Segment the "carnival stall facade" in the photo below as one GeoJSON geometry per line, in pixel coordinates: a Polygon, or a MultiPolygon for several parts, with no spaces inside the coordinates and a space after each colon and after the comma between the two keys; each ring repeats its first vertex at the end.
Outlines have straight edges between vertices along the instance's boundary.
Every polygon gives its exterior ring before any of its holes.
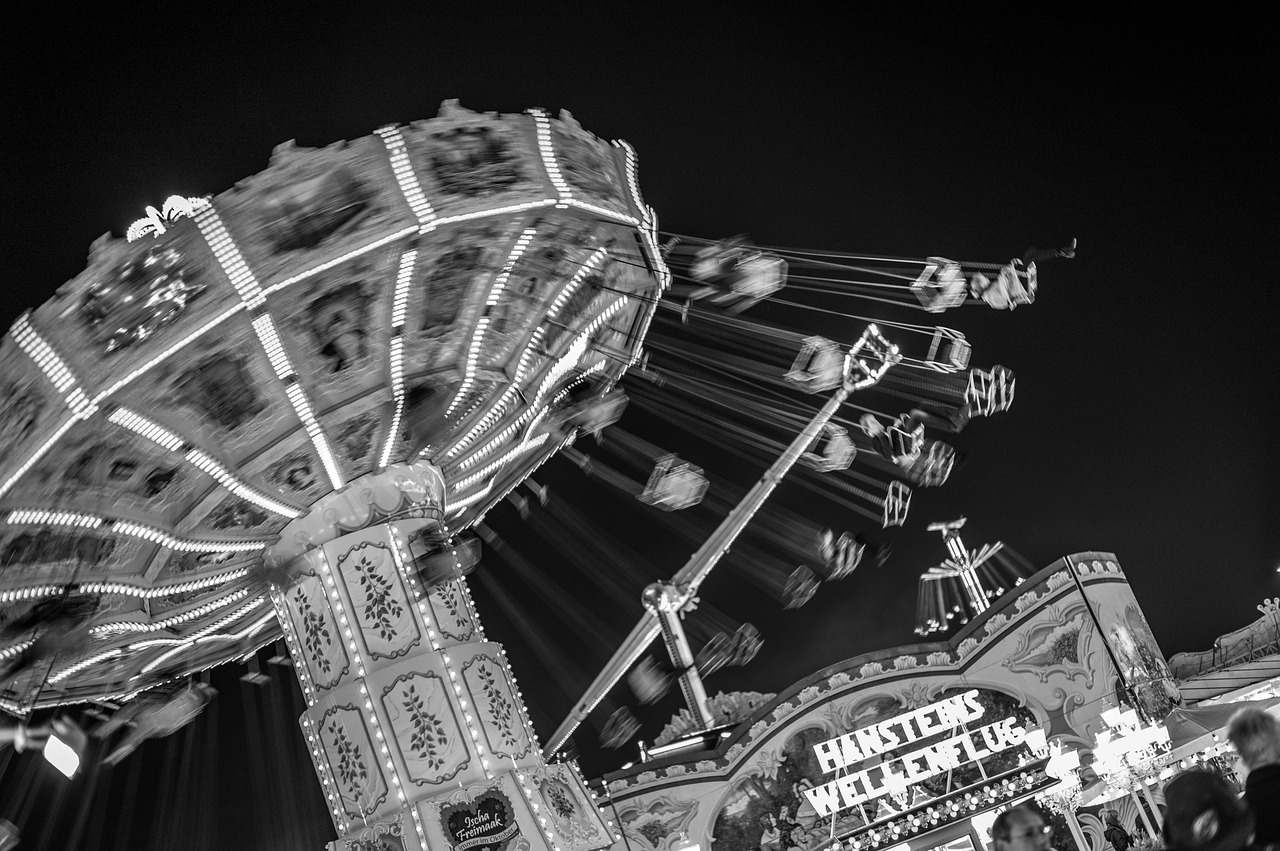
{"type": "MultiPolygon", "coordinates": [[[[822,670],[762,704],[706,750],[668,755],[606,778],[609,802],[624,834],[614,851],[663,851],[692,843],[712,851],[746,851],[750,849],[884,848],[905,843],[914,851],[939,847],[984,847],[989,821],[999,807],[1061,788],[1051,754],[1064,748],[1088,754],[1110,727],[1104,717],[1124,705],[1146,718],[1162,719],[1177,700],[1177,691],[1155,639],[1114,555],[1089,552],[1062,558],[1010,591],[948,641],[912,645],[860,656],[822,670]]],[[[1073,820],[1071,834],[1081,847],[1102,848],[1102,824],[1094,813],[1073,820]]]]}

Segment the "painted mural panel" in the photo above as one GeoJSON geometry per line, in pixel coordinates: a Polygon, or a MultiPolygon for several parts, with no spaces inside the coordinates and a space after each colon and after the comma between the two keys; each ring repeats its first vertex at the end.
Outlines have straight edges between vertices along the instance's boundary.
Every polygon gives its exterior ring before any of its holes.
{"type": "Polygon", "coordinates": [[[365,727],[362,714],[355,705],[346,704],[332,707],[326,711],[319,725],[322,741],[335,776],[342,806],[348,818],[363,818],[377,810],[387,798],[388,791],[372,741],[365,727]]]}
{"type": "Polygon", "coordinates": [[[349,661],[322,582],[315,572],[308,572],[299,577],[295,584],[283,598],[293,621],[294,630],[305,653],[305,658],[313,683],[320,689],[332,689],[349,670],[349,661]]]}
{"type": "Polygon", "coordinates": [[[1117,704],[1132,705],[1149,720],[1163,720],[1173,708],[1181,703],[1179,691],[1153,633],[1117,562],[1104,558],[1089,559],[1073,557],[1071,561],[1081,576],[1115,574],[1120,581],[1085,583],[1085,593],[1096,613],[1114,661],[1120,668],[1120,676],[1112,686],[1117,704]]]}
{"type": "Polygon", "coordinates": [[[542,811],[550,822],[548,826],[559,839],[553,843],[567,851],[586,851],[607,845],[609,840],[597,809],[588,799],[581,782],[566,764],[545,766],[532,774],[532,785],[537,789],[542,811]]]}
{"type": "Polygon", "coordinates": [[[479,717],[489,751],[497,757],[518,760],[526,756],[534,745],[520,715],[513,688],[506,674],[505,665],[489,655],[479,654],[463,664],[463,678],[479,717]]]}
{"type": "Polygon", "coordinates": [[[451,697],[442,677],[433,672],[411,672],[397,678],[382,691],[382,702],[409,773],[409,780],[416,785],[435,785],[451,780],[470,763],[470,756],[465,737],[454,711],[451,697]]]}
{"type": "Polygon", "coordinates": [[[341,553],[335,560],[353,604],[355,617],[361,628],[361,636],[373,659],[400,657],[419,643],[419,633],[413,605],[402,583],[389,546],[379,541],[363,540],[341,553]]]}
{"type": "Polygon", "coordinates": [[[818,718],[789,737],[776,752],[762,752],[739,777],[719,807],[712,832],[714,851],[780,850],[817,848],[830,840],[833,828],[839,837],[1016,767],[1030,755],[1022,740],[1023,730],[1036,724],[1031,713],[1014,698],[996,691],[951,689],[928,700],[911,701],[905,706],[893,697],[873,696],[832,709],[826,720],[818,718]]]}

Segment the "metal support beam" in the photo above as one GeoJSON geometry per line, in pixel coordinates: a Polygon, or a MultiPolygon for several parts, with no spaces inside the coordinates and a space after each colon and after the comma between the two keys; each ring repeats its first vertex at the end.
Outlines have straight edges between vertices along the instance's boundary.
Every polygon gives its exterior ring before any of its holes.
{"type": "MultiPolygon", "coordinates": [[[[845,357],[843,381],[829,400],[763,475],[738,505],[675,575],[669,585],[674,587],[673,610],[678,612],[696,595],[699,587],[773,491],[854,390],[870,386],[877,382],[887,369],[901,360],[897,347],[888,343],[875,326],[870,325],[845,357]]],[[[651,611],[646,613],[548,741],[543,753],[548,757],[560,749],[577,727],[604,697],[621,676],[634,664],[662,629],[651,611]]],[[[690,711],[701,717],[703,713],[691,703],[690,711]]]]}

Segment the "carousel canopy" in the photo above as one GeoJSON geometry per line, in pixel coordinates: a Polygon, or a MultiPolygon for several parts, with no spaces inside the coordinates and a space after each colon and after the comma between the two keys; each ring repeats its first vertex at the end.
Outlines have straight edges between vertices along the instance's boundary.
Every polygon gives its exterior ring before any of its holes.
{"type": "Polygon", "coordinates": [[[172,198],[131,227],[126,239],[105,236],[93,244],[87,268],[45,304],[21,316],[0,343],[0,657],[6,683],[0,706],[9,711],[124,695],[244,654],[279,636],[261,568],[264,552],[318,500],[392,464],[426,461],[443,473],[450,529],[466,528],[566,441],[634,359],[668,275],[655,242],[655,218],[638,193],[635,156],[625,143],[607,144],[581,129],[571,116],[479,114],[446,102],[438,117],[316,150],[282,144],[265,170],[213,198],[172,198]]]}

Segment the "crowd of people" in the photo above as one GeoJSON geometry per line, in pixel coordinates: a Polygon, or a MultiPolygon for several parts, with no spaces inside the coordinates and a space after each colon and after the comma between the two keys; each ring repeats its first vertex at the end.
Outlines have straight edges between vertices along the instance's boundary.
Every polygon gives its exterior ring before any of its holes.
{"type": "MultiPolygon", "coordinates": [[[[1280,851],[1280,721],[1263,710],[1248,708],[1235,713],[1228,726],[1228,738],[1247,772],[1243,797],[1238,795],[1222,777],[1211,771],[1199,769],[1183,771],[1172,778],[1165,787],[1162,836],[1163,844],[1168,851],[1280,851]]],[[[1034,808],[1023,804],[1000,813],[992,824],[993,851],[1046,851],[1052,846],[1053,828],[1034,808]]],[[[1126,851],[1134,842],[1113,811],[1107,811],[1104,838],[1116,851],[1126,851]]]]}

